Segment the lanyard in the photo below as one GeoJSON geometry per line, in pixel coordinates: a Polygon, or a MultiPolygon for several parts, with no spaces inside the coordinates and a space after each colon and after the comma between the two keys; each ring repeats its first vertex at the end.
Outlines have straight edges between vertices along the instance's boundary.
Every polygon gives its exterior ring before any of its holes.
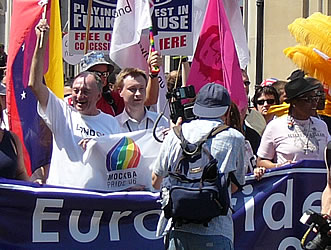
{"type": "MultiPolygon", "coordinates": [[[[130,126],[129,125],[128,120],[125,122],[127,127],[130,133],[131,131],[132,133],[132,130],[130,126]]],[[[148,129],[148,118],[146,118],[146,129],[148,129]]]]}

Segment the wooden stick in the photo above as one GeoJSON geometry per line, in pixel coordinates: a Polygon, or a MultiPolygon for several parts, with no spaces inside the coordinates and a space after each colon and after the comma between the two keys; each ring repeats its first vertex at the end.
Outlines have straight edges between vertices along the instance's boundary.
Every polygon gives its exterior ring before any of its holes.
{"type": "Polygon", "coordinates": [[[92,4],[93,0],[89,0],[88,5],[88,12],[86,28],[86,33],[85,42],[84,53],[85,55],[88,51],[89,40],[90,26],[91,12],[92,8],[92,4]]]}
{"type": "MultiPolygon", "coordinates": [[[[47,5],[46,3],[43,7],[42,19],[45,19],[46,17],[47,9],[47,5]]],[[[42,48],[43,44],[44,31],[42,31],[41,34],[39,44],[39,48],[42,48]]]]}

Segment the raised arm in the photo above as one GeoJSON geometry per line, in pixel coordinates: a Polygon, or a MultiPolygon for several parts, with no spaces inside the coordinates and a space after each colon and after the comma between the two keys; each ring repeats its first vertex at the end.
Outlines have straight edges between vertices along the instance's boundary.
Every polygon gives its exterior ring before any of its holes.
{"type": "Polygon", "coordinates": [[[35,28],[37,39],[31,65],[29,80],[28,85],[32,90],[40,104],[43,110],[45,110],[48,102],[49,92],[47,88],[43,82],[43,73],[44,59],[45,51],[48,39],[49,31],[49,27],[47,23],[47,19],[41,19],[35,28]],[[40,42],[41,38],[43,41],[40,47],[40,42]]]}
{"type": "MultiPolygon", "coordinates": [[[[146,95],[145,106],[149,106],[157,103],[159,94],[159,85],[158,76],[157,74],[153,75],[152,73],[152,77],[150,76],[147,84],[146,91],[146,95]]],[[[150,52],[148,59],[149,68],[151,69],[152,67],[156,66],[161,67],[162,63],[162,58],[157,51],[153,51],[155,52],[150,52]]]]}

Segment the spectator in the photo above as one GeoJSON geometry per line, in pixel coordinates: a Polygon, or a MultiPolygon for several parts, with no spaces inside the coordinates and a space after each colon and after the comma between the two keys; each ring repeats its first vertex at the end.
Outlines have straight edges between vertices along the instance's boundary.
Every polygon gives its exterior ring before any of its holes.
{"type": "Polygon", "coordinates": [[[278,80],[272,84],[272,88],[273,86],[276,90],[278,94],[279,98],[279,103],[282,104],[285,100],[286,99],[285,86],[287,82],[282,80],[278,80]]]}
{"type": "MultiPolygon", "coordinates": [[[[182,129],[185,139],[192,143],[195,143],[217,126],[223,124],[231,102],[228,92],[221,84],[209,83],[200,89],[193,110],[194,114],[200,118],[183,124],[182,129]]],[[[230,209],[227,216],[219,216],[214,218],[208,223],[208,227],[201,224],[185,224],[179,225],[175,224],[169,233],[169,249],[190,249],[193,240],[196,249],[205,249],[209,244],[219,249],[233,249],[233,223],[230,209]]],[[[218,162],[219,171],[227,175],[232,171],[241,185],[244,183],[244,137],[240,132],[232,128],[228,128],[215,136],[207,146],[212,155],[218,162]]],[[[158,157],[154,164],[152,184],[156,189],[160,188],[163,178],[167,176],[170,165],[176,162],[180,156],[180,152],[181,142],[172,130],[171,130],[164,140],[158,157]]],[[[239,188],[232,183],[232,191],[234,192],[239,188]]],[[[230,199],[231,193],[229,188],[230,199]]]]}
{"type": "Polygon", "coordinates": [[[272,120],[274,115],[271,115],[267,113],[271,105],[279,104],[279,97],[277,91],[271,86],[265,86],[263,87],[258,87],[253,98],[253,104],[256,109],[263,115],[265,120],[267,124],[272,120]]]}
{"type": "Polygon", "coordinates": [[[266,168],[272,168],[281,166],[293,162],[306,159],[323,160],[323,151],[331,137],[330,136],[326,124],[321,120],[312,116],[313,109],[316,109],[319,97],[317,96],[315,91],[319,86],[309,82],[303,78],[297,78],[287,83],[285,89],[287,98],[285,101],[290,104],[289,112],[288,116],[283,116],[272,121],[268,124],[262,137],[261,144],[258,150],[258,156],[257,165],[262,168],[256,169],[256,175],[259,179],[263,174],[266,168]]]}
{"type": "MultiPolygon", "coordinates": [[[[147,110],[144,104],[146,99],[147,76],[144,71],[136,68],[126,68],[121,71],[117,77],[115,86],[119,91],[121,97],[123,98],[125,106],[124,111],[116,117],[116,118],[120,125],[122,132],[130,132],[143,129],[148,129],[153,128],[155,122],[159,114],[147,110]]],[[[158,125],[167,128],[170,126],[166,118],[162,117],[158,125]]]]}
{"type": "MultiPolygon", "coordinates": [[[[0,177],[5,178],[12,179],[16,179],[28,181],[29,180],[24,163],[22,145],[20,140],[17,135],[12,132],[6,130],[1,128],[0,131],[0,177]]],[[[2,115],[3,113],[2,111],[3,109],[0,101],[0,118],[1,124],[3,119],[2,115]]]]}
{"type": "Polygon", "coordinates": [[[7,55],[4,50],[4,45],[2,44],[0,44],[0,81],[2,80],[4,76],[4,72],[6,68],[7,60],[7,55]]]}
{"type": "MultiPolygon", "coordinates": [[[[43,83],[43,70],[45,50],[49,33],[49,27],[46,19],[41,19],[35,28],[37,39],[35,50],[33,55],[29,80],[29,85],[34,93],[38,101],[38,113],[44,120],[52,132],[53,136],[53,149],[48,179],[46,183],[57,185],[81,188],[93,188],[98,181],[98,172],[94,171],[94,175],[91,174],[93,166],[87,165],[83,165],[82,160],[84,150],[77,145],[81,142],[84,146],[85,141],[91,138],[121,132],[116,119],[108,115],[97,109],[96,104],[101,95],[102,87],[102,83],[100,78],[97,74],[90,72],[82,72],[73,80],[72,93],[73,107],[69,106],[62,100],[56,97],[43,83]],[[41,37],[43,37],[42,48],[39,47],[41,37]],[[44,32],[44,36],[40,35],[44,32]]],[[[100,175],[104,173],[100,171],[100,175]]]]}
{"type": "MultiPolygon", "coordinates": [[[[8,111],[6,107],[6,85],[2,83],[0,85],[0,102],[2,109],[2,117],[0,126],[2,130],[3,129],[9,130],[8,113],[8,111]]],[[[4,77],[3,81],[5,79],[4,77]]]]}
{"type": "Polygon", "coordinates": [[[256,166],[256,156],[257,149],[259,145],[257,145],[256,150],[256,151],[254,151],[249,140],[247,138],[246,134],[249,135],[250,131],[251,130],[256,133],[254,130],[248,127],[243,126],[241,119],[239,110],[236,104],[232,102],[227,113],[227,115],[225,119],[225,124],[231,127],[236,129],[240,132],[245,136],[245,173],[251,173],[256,166]]]}
{"type": "Polygon", "coordinates": [[[249,140],[256,155],[257,150],[257,146],[258,148],[260,142],[261,136],[265,128],[266,124],[265,120],[261,113],[260,113],[255,109],[250,107],[249,89],[250,83],[249,78],[246,71],[242,69],[241,71],[242,73],[242,77],[246,91],[247,95],[249,108],[247,110],[246,114],[241,114],[241,116],[244,120],[243,129],[244,127],[245,134],[245,138],[249,140]]]}

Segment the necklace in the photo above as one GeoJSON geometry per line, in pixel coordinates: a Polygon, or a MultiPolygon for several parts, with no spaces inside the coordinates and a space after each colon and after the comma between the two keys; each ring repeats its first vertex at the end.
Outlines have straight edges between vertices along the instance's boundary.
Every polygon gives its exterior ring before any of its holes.
{"type": "Polygon", "coordinates": [[[293,117],[290,115],[288,115],[287,119],[288,129],[293,131],[297,133],[299,136],[300,139],[300,134],[306,137],[306,141],[301,140],[302,142],[303,151],[305,155],[308,155],[309,151],[311,151],[309,147],[310,138],[311,130],[311,126],[313,123],[312,119],[309,116],[308,128],[306,132],[306,126],[295,121],[293,117]]]}

